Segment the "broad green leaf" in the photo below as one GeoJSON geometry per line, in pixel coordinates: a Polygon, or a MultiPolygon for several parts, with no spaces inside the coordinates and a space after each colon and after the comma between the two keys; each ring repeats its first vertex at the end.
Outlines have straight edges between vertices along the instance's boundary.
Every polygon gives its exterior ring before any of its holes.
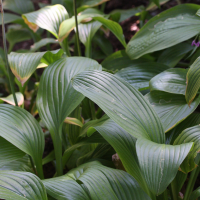
{"type": "Polygon", "coordinates": [[[141,138],[137,140],[136,145],[136,149],[139,162],[142,171],[146,181],[149,189],[155,194],[158,195],[162,193],[172,181],[175,177],[177,173],[179,167],[182,162],[189,152],[193,144],[194,143],[190,143],[172,146],[173,145],[158,144],[156,143],[143,138],[141,138]]]}
{"type": "Polygon", "coordinates": [[[186,129],[197,125],[200,124],[200,113],[198,113],[194,112],[174,128],[167,133],[168,143],[173,144],[176,139],[182,132],[182,131],[186,129]]]}
{"type": "Polygon", "coordinates": [[[164,143],[165,137],[162,125],[160,121],[155,112],[151,106],[141,94],[133,87],[122,79],[108,73],[94,70],[95,71],[89,71],[83,72],[74,77],[72,81],[75,89],[83,94],[101,107],[102,110],[112,119],[129,133],[135,137],[138,138],[142,137],[160,143],[164,143]]]}
{"type": "Polygon", "coordinates": [[[193,191],[191,195],[189,200],[195,200],[199,198],[200,196],[200,187],[197,188],[197,189],[193,191]]]}
{"type": "Polygon", "coordinates": [[[200,87],[200,57],[198,58],[197,58],[195,62],[192,64],[188,71],[186,79],[187,81],[186,80],[187,86],[185,96],[187,102],[190,106],[191,103],[194,99],[200,87]]]}
{"type": "Polygon", "coordinates": [[[114,53],[109,56],[101,63],[104,69],[110,70],[114,71],[129,67],[144,65],[148,65],[149,63],[149,61],[145,59],[131,60],[126,53],[125,50],[121,50],[114,53]]]}
{"type": "Polygon", "coordinates": [[[184,58],[185,55],[193,49],[195,48],[190,45],[192,44],[186,43],[181,43],[164,50],[163,53],[159,56],[158,61],[158,62],[166,65],[170,67],[175,67],[178,62],[183,58],[184,58]]]}
{"type": "Polygon", "coordinates": [[[145,190],[146,183],[140,169],[136,152],[135,144],[136,142],[136,138],[135,138],[128,133],[112,120],[108,118],[108,120],[102,122],[99,120],[97,120],[101,122],[98,124],[94,124],[93,126],[107,141],[115,150],[119,156],[122,162],[124,167],[128,173],[134,177],[141,187],[145,190]]]}
{"type": "Polygon", "coordinates": [[[169,131],[171,129],[181,122],[182,121],[192,113],[193,113],[195,109],[196,109],[200,102],[200,96],[197,98],[195,100],[191,105],[190,108],[187,104],[183,95],[173,94],[168,93],[159,91],[155,91],[151,92],[145,96],[146,98],[150,103],[153,107],[160,119],[164,128],[165,132],[169,131]]]}
{"type": "Polygon", "coordinates": [[[65,123],[74,125],[82,127],[83,125],[83,123],[79,120],[75,118],[67,117],[64,121],[65,123]]]}
{"type": "Polygon", "coordinates": [[[50,179],[43,181],[48,193],[55,198],[63,200],[71,199],[75,200],[78,199],[82,200],[89,199],[101,200],[102,198],[108,200],[113,200],[117,199],[121,200],[128,199],[141,199],[150,200],[150,199],[139,186],[133,177],[127,173],[123,171],[110,168],[103,166],[98,162],[90,162],[82,165],[77,168],[70,171],[65,175],[57,178],[50,179]],[[82,183],[81,185],[76,183],[82,183]]]}
{"type": "MultiPolygon", "coordinates": [[[[8,95],[10,96],[5,97],[1,97],[0,100],[1,100],[9,104],[14,105],[15,105],[14,99],[12,94],[8,95]]],[[[17,99],[18,105],[19,106],[21,106],[24,102],[24,97],[22,93],[18,92],[15,93],[17,99]]]]}
{"type": "Polygon", "coordinates": [[[41,47],[46,46],[46,45],[51,43],[52,44],[58,43],[58,41],[52,38],[45,38],[43,39],[42,39],[39,41],[35,43],[31,46],[31,50],[32,52],[36,51],[41,48],[41,47]]]}
{"type": "Polygon", "coordinates": [[[175,94],[180,94],[185,95],[186,87],[186,76],[188,69],[176,68],[174,69],[169,69],[159,74],[151,79],[149,83],[150,90],[153,91],[157,90],[175,94]]]}
{"type": "Polygon", "coordinates": [[[3,8],[7,10],[9,10],[16,13],[20,14],[27,13],[33,11],[34,11],[34,6],[32,1],[30,0],[25,0],[27,1],[21,0],[7,0],[3,2],[3,8]]]}
{"type": "Polygon", "coordinates": [[[154,17],[145,24],[140,31],[135,34],[127,46],[127,52],[131,59],[136,59],[148,53],[168,48],[191,38],[200,33],[200,22],[199,17],[195,15],[196,11],[200,8],[200,6],[193,4],[182,4],[184,5],[179,5],[170,9],[169,9],[154,17]]]}
{"type": "Polygon", "coordinates": [[[119,22],[120,23],[129,18],[133,16],[137,16],[141,14],[139,13],[144,10],[144,6],[138,6],[140,7],[130,8],[132,9],[120,10],[120,9],[112,11],[110,14],[112,16],[114,14],[118,14],[120,15],[119,22]]]}
{"type": "Polygon", "coordinates": [[[8,200],[14,200],[12,199],[19,200],[34,200],[38,199],[43,200],[47,200],[47,196],[45,188],[43,184],[39,178],[35,175],[31,173],[26,172],[8,171],[0,171],[0,190],[1,198],[8,200]]]}
{"type": "MultiPolygon", "coordinates": [[[[10,23],[13,22],[13,23],[21,19],[23,19],[19,16],[14,14],[8,13],[4,13],[4,24],[10,23]]],[[[0,21],[0,25],[2,25],[2,18],[0,21]]]]}
{"type": "Polygon", "coordinates": [[[80,104],[84,97],[81,93],[75,91],[72,86],[71,82],[71,78],[72,78],[77,74],[85,70],[91,70],[96,69],[101,70],[101,66],[95,61],[91,59],[79,57],[75,57],[71,58],[63,58],[55,62],[48,66],[42,76],[39,87],[37,98],[37,106],[39,114],[42,120],[45,124],[49,130],[54,139],[54,134],[56,134],[63,123],[66,117],[68,117],[71,112],[80,104]]]}
{"type": "MultiPolygon", "coordinates": [[[[79,25],[82,21],[87,21],[93,19],[100,22],[114,34],[122,44],[125,48],[126,47],[126,43],[124,38],[123,31],[120,25],[117,23],[113,21],[109,20],[105,18],[100,14],[95,11],[97,10],[92,9],[88,9],[82,13],[80,14],[82,15],[78,15],[77,20],[79,25]]],[[[71,18],[66,20],[60,25],[59,34],[59,41],[61,41],[68,36],[71,31],[75,28],[75,18],[73,17],[71,18]]]]}
{"type": "Polygon", "coordinates": [[[14,171],[20,171],[29,172],[33,173],[33,170],[31,165],[30,160],[28,155],[25,155],[25,156],[17,160],[7,163],[4,165],[0,167],[0,170],[4,170],[5,172],[5,170],[14,171]]]}
{"type": "Polygon", "coordinates": [[[54,5],[52,6],[47,6],[37,11],[36,11],[22,15],[22,16],[24,20],[32,30],[36,32],[37,31],[39,27],[43,29],[47,30],[53,34],[56,38],[58,37],[59,27],[61,23],[65,20],[69,18],[68,14],[64,6],[60,5],[54,5]]]}
{"type": "Polygon", "coordinates": [[[6,37],[9,43],[9,47],[8,52],[11,52],[15,44],[20,42],[32,39],[32,38],[28,30],[24,29],[21,29],[17,30],[19,29],[14,30],[16,29],[12,29],[10,30],[6,33],[6,37]]]}
{"type": "Polygon", "coordinates": [[[42,58],[44,57],[43,61],[45,60],[46,62],[47,58],[45,57],[49,57],[49,63],[59,59],[60,58],[62,54],[62,50],[60,51],[45,52],[29,53],[19,53],[11,52],[8,56],[10,66],[13,73],[16,77],[21,83],[22,85],[27,81],[37,68],[42,58]],[[55,60],[51,58],[54,58],[53,54],[55,54],[56,59],[55,60]],[[57,58],[57,54],[59,55],[57,58]]]}
{"type": "Polygon", "coordinates": [[[55,160],[55,151],[54,150],[52,151],[44,158],[43,157],[42,164],[43,165],[44,165],[54,160],[55,160]]]}
{"type": "Polygon", "coordinates": [[[18,159],[23,157],[25,154],[25,153],[12,144],[6,140],[4,138],[0,137],[0,167],[1,167],[6,164],[12,161],[14,161],[18,159]]]}
{"type": "Polygon", "coordinates": [[[190,152],[182,164],[181,163],[180,170],[183,171],[185,173],[187,173],[191,171],[195,168],[197,167],[197,165],[194,161],[194,159],[197,155],[197,154],[200,150],[200,126],[198,125],[184,130],[178,137],[175,141],[174,143],[175,145],[189,143],[189,142],[193,142],[194,143],[192,151],[190,152]]]}
{"type": "Polygon", "coordinates": [[[11,143],[24,152],[32,156],[33,160],[37,167],[42,164],[42,157],[44,149],[44,135],[42,130],[36,119],[29,113],[25,110],[19,107],[3,104],[0,107],[1,112],[0,113],[0,119],[1,123],[0,130],[0,136],[2,137],[11,143]]]}
{"type": "MultiPolygon", "coordinates": [[[[149,88],[149,82],[153,77],[162,72],[170,68],[165,65],[154,62],[147,62],[149,63],[134,64],[130,67],[127,67],[119,71],[115,74],[116,76],[120,77],[129,83],[137,89],[142,89],[149,88]]],[[[130,64],[132,62],[131,60],[130,64]]]]}

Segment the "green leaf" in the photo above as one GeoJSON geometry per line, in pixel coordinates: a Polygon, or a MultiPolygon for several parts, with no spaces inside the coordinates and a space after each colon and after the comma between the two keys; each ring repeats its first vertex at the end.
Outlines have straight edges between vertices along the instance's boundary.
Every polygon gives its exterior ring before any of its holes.
{"type": "Polygon", "coordinates": [[[154,62],[148,62],[148,64],[146,63],[137,64],[133,64],[133,66],[129,67],[127,67],[119,71],[115,74],[116,76],[120,77],[129,83],[137,89],[144,89],[149,88],[149,82],[153,77],[162,72],[168,69],[168,67],[164,65],[154,62]]]}
{"type": "MultiPolygon", "coordinates": [[[[148,5],[146,9],[147,11],[151,10],[152,11],[158,8],[158,7],[152,0],[149,5],[148,5]]],[[[170,0],[159,0],[159,4],[162,5],[169,1],[170,0]]]]}
{"type": "Polygon", "coordinates": [[[193,37],[198,34],[199,34],[200,30],[200,22],[199,17],[195,15],[196,11],[200,8],[200,6],[193,4],[182,4],[184,5],[179,5],[170,9],[169,9],[154,17],[145,24],[140,31],[136,33],[128,44],[126,50],[131,59],[136,59],[140,57],[145,54],[160,50],[173,46],[179,43],[187,40],[193,37]]]}
{"type": "Polygon", "coordinates": [[[141,138],[137,140],[136,145],[136,149],[139,162],[142,171],[146,181],[149,189],[155,194],[158,195],[165,191],[165,190],[175,177],[177,173],[179,167],[182,162],[189,152],[193,144],[194,143],[190,143],[173,146],[172,145],[158,144],[156,143],[143,138],[141,138]]]}
{"type": "Polygon", "coordinates": [[[72,58],[63,58],[55,62],[48,66],[43,74],[41,79],[37,97],[37,106],[39,114],[42,120],[45,124],[54,138],[54,134],[58,132],[60,126],[61,126],[65,119],[80,103],[83,100],[84,96],[78,92],[74,90],[71,84],[71,78],[77,74],[85,70],[89,70],[96,69],[101,70],[101,66],[95,61],[91,59],[79,57],[74,57],[72,58]]]}
{"type": "Polygon", "coordinates": [[[195,48],[190,45],[192,44],[186,43],[181,43],[179,44],[178,44],[167,49],[163,51],[161,55],[159,56],[158,61],[158,62],[166,65],[170,67],[175,67],[178,62],[182,59],[183,59],[185,55],[193,49],[195,48]]]}
{"type": "Polygon", "coordinates": [[[76,200],[77,199],[92,199],[99,200],[103,198],[106,199],[113,200],[117,199],[121,200],[128,199],[141,199],[150,200],[150,199],[139,186],[133,177],[127,173],[123,171],[110,168],[103,166],[98,162],[91,162],[86,164],[82,165],[77,168],[72,170],[65,175],[57,178],[50,179],[43,181],[48,193],[52,196],[57,199],[65,200],[70,199],[76,200]]]}
{"type": "Polygon", "coordinates": [[[52,38],[46,38],[42,39],[39,41],[35,43],[31,46],[31,50],[32,52],[36,51],[41,48],[41,47],[46,46],[46,45],[52,43],[50,44],[54,44],[58,43],[58,41],[52,38]]]}
{"type": "Polygon", "coordinates": [[[160,121],[155,112],[151,106],[141,94],[133,87],[122,79],[108,73],[99,71],[87,71],[79,74],[72,79],[73,86],[76,90],[80,92],[100,106],[103,111],[112,119],[129,133],[135,137],[138,138],[142,137],[160,143],[164,143],[165,137],[162,125],[160,121]]]}
{"type": "MultiPolygon", "coordinates": [[[[77,18],[78,24],[79,24],[83,21],[87,21],[93,19],[100,22],[114,34],[122,44],[125,48],[126,47],[126,43],[124,38],[123,31],[120,25],[117,23],[113,21],[109,20],[105,18],[101,15],[96,10],[92,9],[87,9],[87,10],[80,14],[77,18]]],[[[66,20],[60,25],[59,34],[59,40],[60,42],[69,35],[69,34],[75,27],[75,18],[73,17],[71,18],[66,20]]]]}
{"type": "Polygon", "coordinates": [[[53,34],[57,39],[60,25],[63,21],[69,18],[68,14],[64,6],[60,5],[54,5],[52,6],[47,6],[37,11],[36,11],[22,15],[22,16],[24,20],[32,30],[36,32],[39,27],[43,29],[47,30],[53,34]]]}
{"type": "MultiPolygon", "coordinates": [[[[0,100],[2,100],[2,101],[12,105],[15,105],[14,99],[12,94],[8,95],[10,96],[5,97],[1,97],[0,100]]],[[[22,93],[18,92],[15,93],[17,99],[18,105],[19,106],[21,106],[24,102],[24,97],[22,93]]]]}
{"type": "Polygon", "coordinates": [[[8,200],[14,200],[12,199],[19,200],[34,200],[38,199],[43,200],[47,200],[47,196],[45,188],[43,184],[39,178],[35,175],[31,173],[26,172],[8,171],[0,171],[0,188],[1,198],[8,200]]]}
{"type": "Polygon", "coordinates": [[[199,198],[200,196],[200,187],[197,188],[197,189],[193,191],[191,195],[189,200],[195,200],[199,198]]]}
{"type": "Polygon", "coordinates": [[[160,8],[160,0],[152,0],[156,5],[160,8]]]}
{"type": "Polygon", "coordinates": [[[101,120],[96,120],[100,122],[99,124],[94,124],[93,126],[107,141],[115,150],[119,156],[122,162],[124,167],[128,173],[134,177],[141,187],[145,190],[146,183],[140,169],[136,152],[135,144],[136,142],[136,138],[135,138],[128,133],[112,120],[108,118],[108,120],[101,122],[101,120]]]}
{"type": "Polygon", "coordinates": [[[10,162],[18,159],[23,157],[25,154],[25,153],[12,144],[6,140],[4,138],[0,137],[0,167],[1,167],[6,164],[10,162]]]}
{"type": "MultiPolygon", "coordinates": [[[[42,157],[44,149],[44,135],[42,130],[36,119],[29,113],[25,110],[19,107],[3,104],[0,107],[1,112],[0,115],[1,126],[0,127],[0,136],[2,137],[11,143],[24,152],[32,156],[33,160],[37,167],[41,166],[42,162],[42,157]]],[[[39,167],[38,170],[40,170],[39,167]]]]}
{"type": "Polygon", "coordinates": [[[10,30],[6,33],[6,37],[9,43],[9,47],[8,52],[11,52],[15,44],[20,42],[32,39],[32,38],[28,30],[24,29],[21,29],[17,30],[19,29],[14,30],[16,29],[12,29],[10,30]]]}
{"type": "MultiPolygon", "coordinates": [[[[21,19],[23,19],[19,16],[14,14],[8,13],[4,13],[4,24],[11,23],[12,22],[13,23],[21,19]]],[[[0,25],[2,25],[2,18],[0,21],[0,25]]]]}
{"type": "Polygon", "coordinates": [[[196,97],[195,101],[191,104],[190,108],[187,104],[183,95],[173,94],[168,93],[159,91],[155,91],[151,92],[145,96],[146,98],[150,103],[151,104],[158,115],[163,125],[165,132],[169,131],[171,129],[181,122],[182,121],[188,116],[196,109],[200,102],[200,95],[197,99],[196,97]]]}
{"type": "Polygon", "coordinates": [[[26,81],[27,81],[37,68],[42,58],[44,57],[43,61],[47,64],[59,59],[63,53],[62,49],[57,51],[47,52],[28,53],[19,53],[11,52],[8,56],[10,66],[13,73],[16,77],[21,83],[23,86],[26,81]],[[55,58],[54,56],[55,53],[55,58]]]}
{"type": "Polygon", "coordinates": [[[188,69],[176,68],[174,69],[169,69],[163,72],[152,78],[150,82],[149,81],[150,90],[153,91],[157,90],[175,94],[180,94],[185,95],[186,87],[186,76],[188,69]]]}
{"type": "Polygon", "coordinates": [[[200,57],[196,59],[196,60],[191,66],[188,71],[186,79],[187,81],[187,86],[185,96],[187,102],[190,106],[191,103],[194,99],[200,87],[200,57]]]}
{"type": "Polygon", "coordinates": [[[110,14],[112,18],[112,15],[118,14],[120,15],[119,22],[120,23],[126,20],[127,19],[128,19],[133,16],[137,16],[141,14],[140,13],[144,10],[144,6],[140,6],[138,7],[137,7],[129,9],[123,10],[119,9],[115,10],[110,13],[110,14]]]}
{"type": "Polygon", "coordinates": [[[16,13],[20,14],[27,13],[33,11],[34,11],[34,6],[31,0],[25,0],[27,1],[21,0],[7,0],[3,2],[3,8],[7,10],[9,10],[16,13]]]}
{"type": "Polygon", "coordinates": [[[5,170],[14,171],[20,171],[29,172],[33,173],[33,169],[31,169],[31,165],[30,160],[28,155],[23,156],[25,157],[19,159],[12,162],[7,163],[1,167],[0,166],[0,170],[4,170],[5,172],[5,170]]]}
{"type": "Polygon", "coordinates": [[[179,144],[183,144],[187,143],[192,142],[194,143],[192,151],[190,152],[182,164],[181,163],[180,169],[185,173],[187,173],[191,171],[195,168],[197,167],[197,165],[194,161],[194,159],[197,155],[197,154],[200,150],[200,126],[198,125],[184,130],[178,137],[175,141],[174,143],[175,145],[179,144]]]}

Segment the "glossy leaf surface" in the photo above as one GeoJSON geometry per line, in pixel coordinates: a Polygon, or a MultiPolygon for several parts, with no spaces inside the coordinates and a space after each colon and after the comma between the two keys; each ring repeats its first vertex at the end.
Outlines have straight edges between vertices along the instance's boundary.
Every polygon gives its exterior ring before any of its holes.
{"type": "Polygon", "coordinates": [[[47,200],[47,196],[46,191],[43,184],[37,176],[31,173],[26,172],[6,171],[0,171],[0,188],[1,198],[8,200],[14,200],[12,199],[19,200],[34,200],[38,199],[43,200],[47,200]]]}
{"type": "Polygon", "coordinates": [[[198,34],[199,34],[200,30],[200,22],[198,16],[195,15],[197,11],[200,7],[198,5],[190,4],[182,4],[184,5],[179,5],[170,9],[169,9],[154,17],[145,24],[140,31],[135,34],[127,46],[127,52],[131,59],[136,59],[140,57],[145,54],[160,50],[173,46],[179,43],[187,40],[193,37],[198,34]]]}

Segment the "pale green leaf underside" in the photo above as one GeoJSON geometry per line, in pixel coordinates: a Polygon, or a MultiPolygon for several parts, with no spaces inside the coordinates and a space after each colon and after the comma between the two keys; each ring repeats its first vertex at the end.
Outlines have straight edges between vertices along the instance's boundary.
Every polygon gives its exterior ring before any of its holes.
{"type": "Polygon", "coordinates": [[[47,6],[37,11],[36,11],[22,15],[23,19],[24,17],[25,24],[26,22],[33,31],[37,31],[38,27],[42,28],[49,31],[50,32],[57,38],[58,37],[59,27],[61,23],[65,20],[69,18],[68,14],[64,6],[60,5],[55,5],[51,6],[47,6]]]}
{"type": "MultiPolygon", "coordinates": [[[[153,77],[162,72],[168,69],[169,67],[165,65],[154,62],[148,62],[144,63],[138,64],[133,64],[133,66],[131,67],[127,67],[117,72],[115,75],[123,79],[129,83],[137,89],[144,89],[149,87],[149,82],[153,77]]],[[[129,61],[132,62],[134,61],[129,61]]]]}
{"type": "Polygon", "coordinates": [[[136,145],[136,149],[139,162],[142,171],[146,181],[149,189],[155,194],[158,195],[162,193],[172,181],[177,173],[179,167],[189,152],[193,144],[194,143],[190,143],[173,146],[172,145],[158,144],[155,143],[150,141],[143,138],[141,138],[137,140],[136,145]]]}
{"type": "Polygon", "coordinates": [[[152,91],[157,90],[175,94],[180,94],[185,95],[186,87],[186,79],[187,69],[176,68],[174,69],[169,69],[163,72],[152,78],[150,82],[149,81],[150,90],[152,91]]]}
{"type": "Polygon", "coordinates": [[[159,91],[154,91],[152,92],[151,92],[145,96],[146,98],[150,103],[151,104],[158,115],[163,125],[165,132],[169,131],[171,129],[181,122],[182,121],[188,116],[196,109],[200,102],[200,96],[197,98],[195,100],[190,106],[191,107],[188,106],[184,96],[183,95],[173,94],[168,93],[159,91]]]}
{"type": "MultiPolygon", "coordinates": [[[[14,99],[12,94],[8,95],[10,96],[5,97],[1,97],[0,100],[2,100],[2,101],[12,105],[15,105],[14,99]]],[[[18,105],[19,106],[21,106],[24,102],[24,97],[22,93],[18,92],[15,93],[17,99],[18,105]]]]}
{"type": "Polygon", "coordinates": [[[47,200],[47,196],[46,191],[44,186],[40,180],[37,176],[31,173],[26,172],[6,171],[0,171],[0,190],[1,198],[8,200],[14,200],[12,199],[19,200],[37,200],[35,199],[42,200],[47,200]]]}
{"type": "Polygon", "coordinates": [[[200,57],[196,59],[196,60],[191,66],[188,71],[187,76],[187,86],[185,96],[187,103],[190,105],[193,100],[195,97],[200,87],[200,57]]]}
{"type": "Polygon", "coordinates": [[[98,162],[91,162],[86,164],[82,165],[77,168],[72,170],[65,175],[60,177],[47,180],[43,181],[48,193],[55,198],[58,198],[62,200],[72,199],[73,200],[79,199],[81,200],[85,199],[106,200],[114,200],[119,199],[117,200],[132,199],[142,199],[151,200],[142,190],[138,185],[134,178],[127,173],[120,170],[116,170],[103,166],[98,162]],[[77,182],[81,182],[83,187],[77,184],[77,182]],[[59,187],[54,184],[59,182],[59,187]]]}
{"type": "Polygon", "coordinates": [[[194,145],[192,150],[188,155],[180,167],[182,172],[187,173],[193,170],[197,165],[194,161],[194,159],[197,155],[197,153],[200,149],[200,126],[198,125],[184,130],[178,137],[175,141],[174,143],[175,145],[180,144],[188,143],[190,142],[194,142],[194,145]]]}
{"type": "Polygon", "coordinates": [[[25,110],[19,107],[17,107],[10,105],[2,104],[0,107],[1,112],[0,113],[0,119],[1,123],[0,130],[0,136],[4,138],[24,152],[32,156],[34,161],[38,162],[43,159],[42,158],[44,147],[44,135],[41,128],[35,118],[29,113],[25,110]]]}
{"type": "Polygon", "coordinates": [[[73,80],[73,86],[76,90],[80,92],[100,106],[108,116],[112,119],[129,133],[138,138],[143,137],[156,142],[161,143],[165,142],[165,137],[164,133],[163,128],[160,121],[152,107],[136,89],[122,79],[108,73],[99,71],[87,71],[77,75],[73,80]]]}
{"type": "Polygon", "coordinates": [[[58,129],[65,119],[81,102],[85,98],[82,94],[78,92],[72,87],[71,80],[75,75],[85,70],[95,70],[93,69],[101,70],[101,66],[97,62],[93,60],[88,58],[78,57],[71,58],[63,58],[55,62],[48,66],[43,75],[41,79],[37,97],[37,106],[39,114],[41,118],[52,134],[57,133],[58,129]]]}
{"type": "Polygon", "coordinates": [[[195,15],[196,12],[199,6],[190,4],[183,4],[185,5],[180,5],[170,9],[154,17],[134,36],[133,37],[127,46],[127,52],[131,59],[136,59],[148,53],[149,53],[170,47],[179,43],[187,40],[193,37],[198,34],[199,34],[200,30],[200,22],[199,17],[195,15]]]}

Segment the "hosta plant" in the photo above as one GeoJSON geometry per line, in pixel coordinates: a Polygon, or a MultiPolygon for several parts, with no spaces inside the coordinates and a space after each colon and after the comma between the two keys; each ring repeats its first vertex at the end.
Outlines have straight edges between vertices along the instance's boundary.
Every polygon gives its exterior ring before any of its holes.
{"type": "MultiPolygon", "coordinates": [[[[27,0],[24,4],[22,0],[6,0],[3,5],[7,9],[22,15],[6,14],[5,21],[21,24],[21,28],[13,32],[27,32],[34,38],[35,43],[28,52],[11,52],[7,55],[5,36],[3,28],[4,49],[1,53],[1,79],[6,91],[11,94],[0,98],[0,198],[8,200],[38,199],[43,200],[51,199],[66,200],[145,200],[176,200],[180,199],[193,200],[200,198],[200,191],[196,181],[200,171],[199,165],[200,161],[199,153],[200,149],[200,115],[198,108],[200,101],[199,91],[200,85],[200,60],[199,56],[200,12],[200,6],[193,4],[184,4],[173,7],[148,20],[127,44],[123,34],[122,28],[119,23],[130,16],[130,11],[114,11],[107,15],[97,7],[105,5],[106,0],[84,1],[52,1],[52,5],[41,5],[41,9],[35,11],[32,2],[27,0]],[[124,49],[114,52],[107,44],[104,33],[112,32],[119,41],[124,49]],[[50,162],[56,170],[51,178],[45,176],[43,166],[50,162]],[[52,138],[53,148],[49,154],[44,156],[45,142],[45,137],[52,138]],[[112,156],[117,152],[124,169],[116,169],[112,161],[112,156]],[[101,47],[103,62],[95,58],[93,41],[101,47]],[[33,76],[36,80],[32,90],[28,90],[33,76]],[[49,43],[60,45],[59,49],[50,49],[49,43]],[[49,38],[41,38],[41,32],[48,31],[49,38]],[[47,51],[34,52],[46,45],[47,51]],[[29,107],[25,107],[25,99],[30,99],[29,107]]],[[[141,8],[140,12],[141,18],[151,8],[164,3],[164,1],[153,1],[147,9],[141,8]]],[[[10,52],[15,43],[21,41],[20,37],[13,42],[11,33],[7,32],[7,38],[10,38],[10,52]]]]}

